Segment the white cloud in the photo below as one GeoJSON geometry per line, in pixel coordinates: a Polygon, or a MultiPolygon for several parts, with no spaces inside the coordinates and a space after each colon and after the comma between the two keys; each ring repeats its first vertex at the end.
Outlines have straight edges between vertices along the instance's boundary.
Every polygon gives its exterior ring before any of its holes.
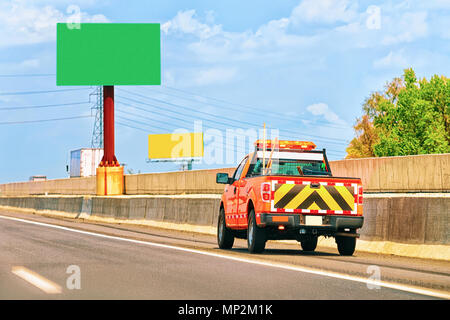
{"type": "Polygon", "coordinates": [[[3,74],[9,74],[24,73],[28,72],[32,70],[34,71],[40,68],[41,66],[41,60],[37,58],[33,58],[31,59],[26,59],[22,61],[14,62],[0,63],[0,71],[1,69],[3,74]]]}
{"type": "MultiPolygon", "coordinates": [[[[228,83],[234,80],[238,74],[239,69],[236,67],[211,66],[213,67],[190,67],[165,70],[163,78],[163,86],[174,87],[188,87],[197,86],[220,85],[228,83]]],[[[166,96],[162,95],[160,99],[166,99],[166,96]]]]}
{"type": "Polygon", "coordinates": [[[373,67],[376,68],[403,68],[401,69],[408,67],[408,62],[406,58],[405,57],[404,50],[401,50],[397,52],[390,51],[388,55],[380,59],[374,61],[373,63],[373,67]]]}
{"type": "Polygon", "coordinates": [[[382,44],[386,45],[390,45],[399,43],[404,42],[411,42],[419,38],[425,37],[428,33],[427,12],[406,12],[400,17],[389,17],[382,23],[384,24],[388,22],[386,27],[388,34],[382,39],[382,44]]]}
{"type": "Polygon", "coordinates": [[[351,48],[367,48],[384,46],[388,47],[404,43],[411,43],[423,39],[428,36],[433,32],[437,34],[442,33],[439,28],[434,28],[430,29],[428,18],[429,14],[428,11],[411,11],[412,9],[404,3],[393,6],[390,3],[386,4],[380,4],[379,11],[380,20],[375,29],[371,27],[371,14],[367,11],[361,12],[358,17],[344,25],[339,26],[329,32],[332,41],[351,48]]]}
{"type": "Polygon", "coordinates": [[[162,78],[163,85],[169,86],[173,86],[175,83],[175,81],[174,76],[172,71],[168,70],[167,69],[164,73],[163,80],[162,78]]]}
{"type": "Polygon", "coordinates": [[[316,38],[315,36],[303,36],[293,33],[289,33],[288,29],[292,22],[291,18],[281,18],[276,20],[272,20],[265,24],[259,27],[255,33],[248,33],[246,43],[248,49],[248,43],[252,43],[252,48],[260,48],[264,47],[272,50],[276,48],[302,47],[307,46],[315,42],[316,38]]]}
{"type": "MultiPolygon", "coordinates": [[[[240,32],[230,32],[223,30],[222,25],[214,24],[213,13],[208,12],[205,23],[199,21],[195,10],[179,11],[174,18],[162,24],[161,29],[166,36],[191,35],[195,40],[182,38],[179,43],[185,43],[188,50],[198,56],[202,61],[212,63],[261,59],[269,59],[276,62],[283,53],[278,49],[283,48],[298,48],[306,46],[316,41],[316,36],[303,36],[289,33],[288,29],[291,22],[289,18],[274,19],[262,25],[255,31],[247,30],[240,32]]],[[[291,54],[296,54],[293,50],[291,54]]]]}
{"type": "MultiPolygon", "coordinates": [[[[274,19],[262,24],[254,30],[228,31],[222,26],[214,22],[214,12],[210,11],[206,13],[206,18],[200,19],[194,10],[179,11],[174,18],[161,25],[166,38],[174,37],[183,55],[175,57],[181,63],[192,62],[215,66],[232,65],[247,63],[266,65],[283,64],[300,64],[308,61],[308,68],[326,60],[325,53],[329,56],[335,53],[347,52],[357,48],[391,47],[399,44],[423,40],[431,31],[443,37],[448,36],[445,32],[431,27],[434,20],[428,10],[420,9],[409,0],[398,3],[387,2],[376,3],[377,23],[375,29],[373,23],[373,5],[362,6],[346,0],[302,0],[287,16],[274,19]],[[311,57],[312,52],[324,53],[311,57]]],[[[374,68],[385,68],[389,65],[398,65],[405,66],[411,60],[405,58],[402,51],[394,51],[372,63],[374,68]]],[[[196,80],[189,83],[203,83],[203,79],[214,78],[205,71],[203,75],[195,74],[196,80]]],[[[177,77],[186,78],[180,72],[177,77]]],[[[190,74],[188,69],[183,70],[190,74]]]]}
{"type": "MultiPolygon", "coordinates": [[[[66,21],[72,14],[66,14],[51,6],[40,7],[31,5],[24,1],[14,0],[9,1],[5,1],[0,4],[0,47],[7,47],[12,46],[33,44],[54,41],[56,38],[56,23],[66,21]]],[[[94,15],[90,15],[84,12],[80,12],[81,22],[108,22],[107,18],[101,14],[94,15]]]]}
{"type": "Polygon", "coordinates": [[[18,68],[23,69],[29,69],[38,68],[40,65],[40,60],[38,59],[27,59],[18,64],[18,68]]]}
{"type": "MultiPolygon", "coordinates": [[[[196,12],[192,8],[192,10],[183,11],[179,11],[176,16],[172,19],[161,25],[161,29],[164,33],[177,32],[187,34],[191,34],[196,36],[201,39],[206,39],[216,35],[222,32],[222,29],[220,25],[210,25],[199,22],[194,16],[196,12]]],[[[208,15],[208,20],[211,21],[211,12],[208,15]]]]}
{"type": "Polygon", "coordinates": [[[450,1],[448,0],[434,0],[430,1],[416,0],[407,0],[406,3],[410,5],[408,6],[420,9],[431,10],[446,10],[450,9],[450,1]]]}
{"type": "Polygon", "coordinates": [[[294,8],[291,15],[291,19],[295,24],[316,22],[321,23],[349,22],[357,16],[356,6],[347,0],[303,0],[298,6],[294,8]]]}
{"type": "Polygon", "coordinates": [[[189,51],[206,63],[221,63],[233,61],[287,61],[299,56],[299,52],[306,52],[319,49],[324,50],[323,43],[327,44],[327,50],[347,50],[353,48],[364,48],[380,46],[389,46],[422,38],[428,34],[427,11],[415,12],[408,3],[402,3],[395,5],[388,3],[383,3],[376,7],[379,18],[376,29],[369,24],[373,10],[367,10],[375,6],[357,8],[356,4],[347,0],[303,0],[294,8],[289,16],[271,20],[259,26],[256,30],[245,30],[241,32],[228,32],[220,25],[214,23],[214,13],[209,11],[204,22],[199,21],[195,10],[180,11],[174,18],[162,24],[162,30],[167,36],[178,35],[191,35],[191,38],[181,37],[180,43],[184,43],[189,51]],[[308,24],[332,24],[318,29],[307,29],[314,32],[304,33],[305,27],[308,24]]]}
{"type": "Polygon", "coordinates": [[[310,105],[305,109],[315,116],[323,116],[328,122],[336,124],[343,125],[347,123],[344,120],[340,119],[338,115],[331,110],[327,104],[323,103],[318,103],[310,105]]]}
{"type": "Polygon", "coordinates": [[[194,84],[201,86],[215,84],[223,84],[231,81],[237,74],[237,68],[230,68],[216,67],[199,71],[193,80],[194,84]]]}

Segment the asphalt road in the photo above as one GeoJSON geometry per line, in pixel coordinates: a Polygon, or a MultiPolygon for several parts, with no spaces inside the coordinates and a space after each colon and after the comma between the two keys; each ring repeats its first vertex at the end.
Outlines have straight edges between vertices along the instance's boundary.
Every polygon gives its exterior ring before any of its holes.
{"type": "Polygon", "coordinates": [[[273,242],[268,244],[268,250],[259,255],[248,255],[245,241],[238,240],[233,250],[219,250],[214,236],[144,227],[135,227],[84,223],[20,213],[0,212],[0,299],[272,299],[435,299],[450,294],[450,263],[445,261],[434,261],[361,253],[356,252],[353,257],[340,257],[335,249],[320,248],[314,253],[305,254],[295,245],[273,242]],[[364,282],[378,272],[381,278],[380,286],[364,282]],[[56,292],[50,292],[44,286],[56,288],[56,292]]]}

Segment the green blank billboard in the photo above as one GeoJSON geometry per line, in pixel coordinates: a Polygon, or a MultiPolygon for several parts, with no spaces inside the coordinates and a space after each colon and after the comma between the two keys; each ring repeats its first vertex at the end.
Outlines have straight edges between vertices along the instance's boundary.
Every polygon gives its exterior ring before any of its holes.
{"type": "Polygon", "coordinates": [[[81,23],[79,29],[75,28],[70,29],[66,23],[57,23],[57,85],[161,85],[160,38],[160,25],[148,23],[81,23]]]}

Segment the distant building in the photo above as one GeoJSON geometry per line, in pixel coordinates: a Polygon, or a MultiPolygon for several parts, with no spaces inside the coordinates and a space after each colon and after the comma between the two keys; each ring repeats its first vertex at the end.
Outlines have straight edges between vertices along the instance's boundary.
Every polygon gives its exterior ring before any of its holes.
{"type": "Polygon", "coordinates": [[[47,177],[43,175],[34,175],[36,176],[31,176],[29,179],[29,181],[46,181],[47,179],[47,177]]]}
{"type": "Polygon", "coordinates": [[[87,177],[96,175],[96,170],[103,156],[103,149],[97,148],[82,148],[70,152],[70,177],[87,177]]]}

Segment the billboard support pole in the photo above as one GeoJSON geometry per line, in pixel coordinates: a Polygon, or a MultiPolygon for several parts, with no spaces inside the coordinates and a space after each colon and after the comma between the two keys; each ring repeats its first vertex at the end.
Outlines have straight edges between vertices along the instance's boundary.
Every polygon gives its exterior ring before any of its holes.
{"type": "Polygon", "coordinates": [[[114,117],[114,86],[111,85],[107,86],[103,86],[103,116],[104,154],[99,166],[97,169],[96,183],[97,195],[121,195],[124,191],[124,179],[123,168],[119,163],[115,155],[114,117]]]}
{"type": "Polygon", "coordinates": [[[104,114],[103,119],[104,130],[103,128],[104,140],[104,155],[102,160],[100,164],[101,167],[115,167],[120,166],[115,155],[115,144],[114,121],[114,86],[103,86],[103,110],[104,114]]]}

